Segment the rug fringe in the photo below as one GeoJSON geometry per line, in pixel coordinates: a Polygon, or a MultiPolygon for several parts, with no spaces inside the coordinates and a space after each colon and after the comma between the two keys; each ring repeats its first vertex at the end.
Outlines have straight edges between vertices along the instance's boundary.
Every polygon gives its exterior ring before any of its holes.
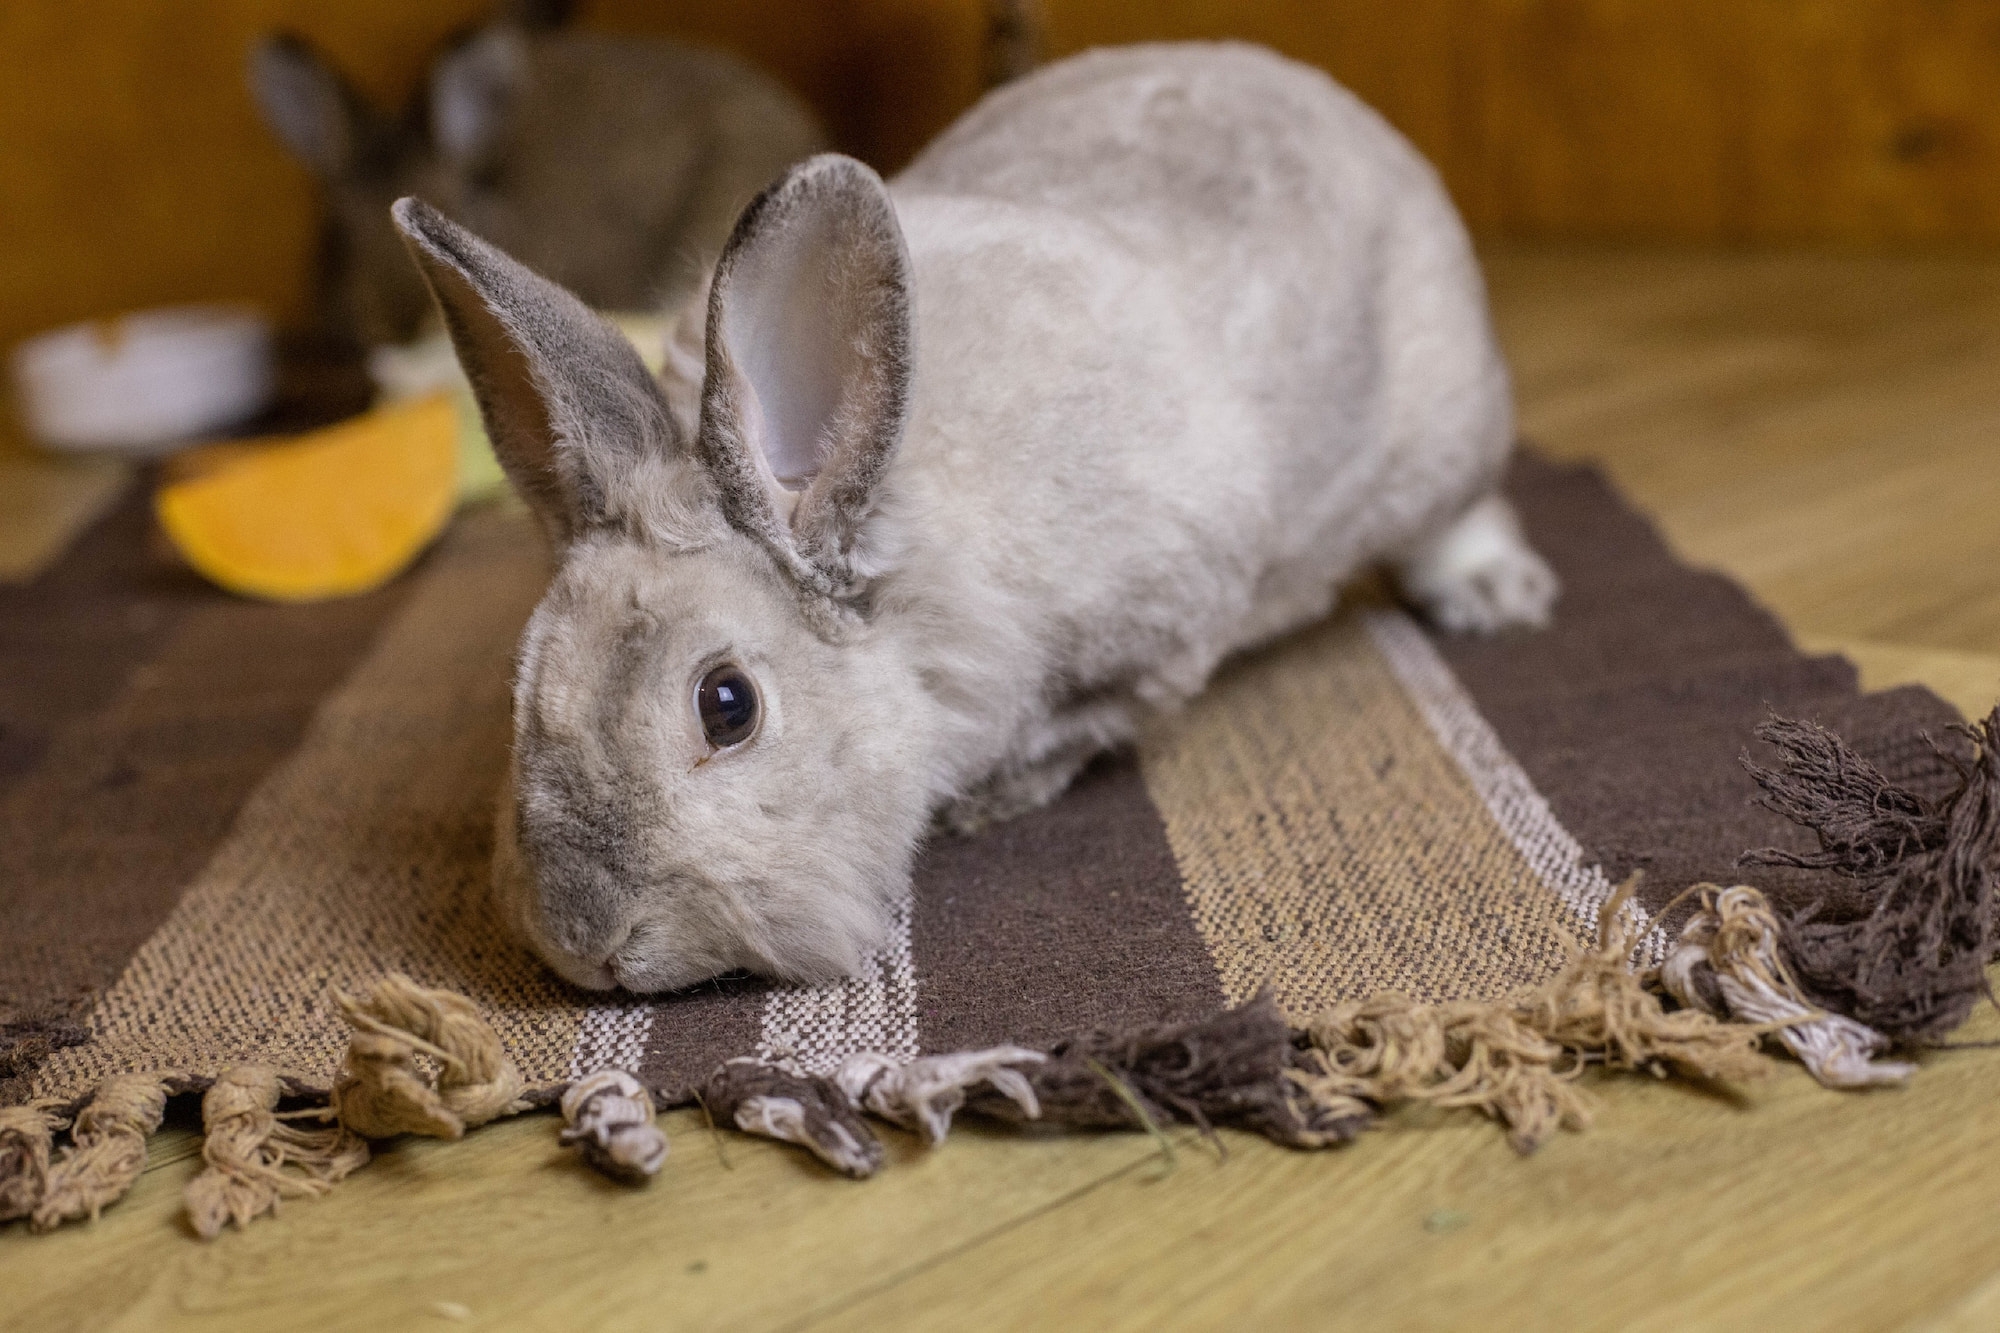
{"type": "Polygon", "coordinates": [[[718,1067],[704,1086],[700,1100],[716,1123],[728,1122],[743,1132],[798,1144],[836,1171],[855,1179],[871,1177],[884,1161],[884,1149],[838,1082],[784,1065],[746,1057],[730,1060],[718,1067]]]}
{"type": "Polygon", "coordinates": [[[1386,1109],[1406,1102],[1477,1109],[1502,1122],[1515,1149],[1530,1154],[1558,1129],[1580,1130],[1591,1122],[1591,1101],[1574,1080],[1589,1066],[1727,1080],[1757,1077],[1769,1067],[1758,1049],[1761,1030],[1724,1022],[1698,1009],[1667,1010],[1631,961],[1643,930],[1629,905],[1637,887],[1636,877],[1619,888],[1600,908],[1597,943],[1577,948],[1570,962],[1550,981],[1497,1001],[1424,1004],[1394,993],[1334,1005],[1304,1027],[1313,1060],[1290,1075],[1315,1101],[1335,1108],[1360,1104],[1386,1109]]]}
{"type": "Polygon", "coordinates": [[[145,1169],[147,1138],[160,1127],[173,1078],[155,1074],[124,1074],[105,1079],[75,1117],[69,1146],[47,1166],[41,1194],[29,1214],[31,1228],[39,1232],[51,1230],[67,1221],[85,1218],[96,1220],[102,1209],[122,1197],[145,1169]]]}
{"type": "MultiPolygon", "coordinates": [[[[751,1058],[725,1062],[698,1095],[715,1121],[806,1147],[838,1172],[872,1176],[886,1158],[868,1114],[940,1143],[960,1112],[1005,1121],[1122,1128],[1235,1125],[1296,1147],[1347,1143],[1384,1110],[1405,1103],[1476,1109],[1503,1123],[1515,1148],[1530,1153],[1558,1130],[1586,1127],[1592,1104],[1576,1080],[1589,1067],[1736,1082],[1769,1071],[1761,1043],[1775,1038],[1828,1088],[1859,1088],[1906,1081],[1915,1066],[1877,1058],[1895,1045],[1932,1039],[1963,1020],[1988,987],[2000,853],[2000,708],[1966,732],[1974,747],[1955,791],[1937,802],[1892,783],[1824,728],[1775,718],[1758,732],[1785,755],[1781,770],[1751,767],[1769,806],[1818,834],[1818,853],[1760,852],[1745,860],[1832,870],[1863,882],[1873,905],[1865,918],[1844,924],[1781,918],[1753,886],[1694,885],[1695,908],[1659,969],[1634,966],[1643,920],[1633,906],[1636,876],[1600,905],[1597,934],[1550,981],[1496,1001],[1424,1004],[1393,993],[1338,1004],[1294,1030],[1269,994],[1202,1020],[1084,1034],[1041,1051],[1011,1045],[903,1060],[871,1051],[848,1057],[830,1077],[751,1058]]],[[[204,1093],[204,1169],[184,1191],[191,1227],[206,1239],[277,1209],[282,1199],[322,1194],[368,1160],[367,1140],[412,1133],[452,1139],[485,1122],[533,1108],[520,1070],[471,999],[390,974],[364,998],[337,997],[353,1034],[327,1106],[280,1114],[283,1079],[265,1066],[226,1069],[204,1093]],[[310,1130],[284,1123],[292,1118],[335,1121],[310,1130]]],[[[129,1074],[106,1079],[74,1117],[68,1146],[55,1148],[64,1110],[49,1101],[0,1109],[0,1223],[24,1216],[37,1232],[98,1213],[137,1181],[170,1092],[190,1086],[179,1074],[129,1074]]],[[[629,1071],[603,1070],[568,1085],[561,1141],[609,1176],[641,1181],[659,1172],[669,1150],[648,1089],[629,1071]]]]}
{"type": "Polygon", "coordinates": [[[1028,1081],[1041,1107],[1040,1117],[1028,1116],[1017,1103],[978,1089],[968,1098],[968,1107],[985,1117],[1009,1121],[1033,1119],[1065,1126],[1151,1129],[1181,1123],[1208,1133],[1215,1125],[1233,1125],[1296,1147],[1322,1147],[1350,1141],[1374,1118],[1372,1107],[1314,1101],[1289,1075],[1299,1067],[1303,1055],[1294,1032],[1268,991],[1242,1006],[1190,1022],[1088,1033],[1053,1046],[1046,1060],[1027,1070],[1028,1081]]]}
{"type": "MultiPolygon", "coordinates": [[[[212,1239],[231,1223],[241,1228],[262,1214],[276,1212],[282,1199],[319,1196],[369,1161],[368,1143],[340,1124],[318,1129],[298,1129],[277,1111],[283,1090],[278,1072],[267,1066],[238,1066],[225,1070],[203,1095],[204,1170],[184,1187],[184,1206],[191,1227],[202,1239],[212,1239]]],[[[298,1118],[330,1119],[330,1107],[294,1113],[298,1118]]]]}
{"type": "Polygon", "coordinates": [[[1163,1126],[1190,1124],[1205,1132],[1229,1123],[1293,1146],[1318,1147],[1349,1141],[1373,1118],[1374,1110],[1363,1103],[1326,1104],[1286,1077],[1299,1063],[1300,1051],[1275,1001],[1267,994],[1241,1007],[1189,1022],[1083,1034],[1041,1052],[1010,1046],[901,1060],[871,1051],[848,1057],[830,1078],[806,1073],[784,1063],[742,1058],[720,1065],[700,1096],[710,1113],[751,1134],[801,1144],[841,1173],[860,1179],[878,1171],[885,1155],[863,1112],[918,1132],[929,1143],[941,1142],[959,1111],[1009,1123],[1035,1122],[1068,1127],[1160,1130],[1163,1126]]]}
{"type": "Polygon", "coordinates": [[[1975,725],[1955,729],[1973,745],[1969,764],[1942,750],[1936,752],[1960,772],[1956,790],[1935,802],[1892,782],[1832,733],[1812,723],[1773,717],[1756,734],[1781,750],[1781,768],[1771,770],[1744,759],[1769,808],[1815,833],[1821,850],[1807,855],[1771,849],[1746,854],[1743,862],[1827,869],[1860,882],[1872,908],[1861,920],[1838,923],[1815,921],[1810,910],[1783,925],[1781,946],[1806,996],[1899,1043],[1933,1042],[1963,1022],[1979,999],[1993,997],[1985,971],[1995,952],[1995,880],[2000,877],[2000,706],[1975,725]]]}
{"type": "Polygon", "coordinates": [[[650,1094],[634,1076],[622,1070],[606,1069],[577,1080],[564,1093],[559,1104],[566,1126],[558,1138],[566,1146],[577,1146],[585,1162],[604,1174],[638,1184],[659,1172],[669,1152],[668,1140],[655,1122],[655,1108],[650,1094]]]}
{"type": "Polygon", "coordinates": [[[1893,1044],[1887,1036],[1851,1018],[1822,1010],[1808,1002],[1784,961],[1780,944],[1784,927],[1761,892],[1749,886],[1722,887],[1708,884],[1696,886],[1700,909],[1690,918],[1657,974],[1663,987],[1683,1004],[1721,1018],[1770,1030],[1819,1082],[1830,1088],[1848,1089],[1905,1082],[1916,1070],[1913,1064],[1875,1059],[1893,1044]]]}
{"type": "Polygon", "coordinates": [[[874,1052],[863,1052],[845,1059],[833,1078],[851,1104],[921,1136],[930,1145],[946,1138],[953,1117],[964,1104],[969,1091],[984,1086],[1011,1102],[1028,1120],[1040,1117],[1040,1105],[1024,1068],[1044,1062],[1044,1054],[1015,1045],[923,1057],[905,1062],[874,1052]]]}
{"type": "Polygon", "coordinates": [[[0,1108],[0,1224],[31,1216],[46,1192],[54,1135],[69,1123],[53,1102],[43,1101],[0,1108]]]}
{"type": "Polygon", "coordinates": [[[362,1000],[340,994],[337,1003],[354,1033],[332,1096],[341,1123],[364,1138],[379,1139],[406,1133],[456,1140],[469,1128],[532,1108],[522,1097],[524,1077],[472,1000],[453,992],[423,988],[403,974],[389,974],[362,1000]],[[438,1067],[433,1075],[419,1067],[418,1056],[428,1057],[438,1067]]]}

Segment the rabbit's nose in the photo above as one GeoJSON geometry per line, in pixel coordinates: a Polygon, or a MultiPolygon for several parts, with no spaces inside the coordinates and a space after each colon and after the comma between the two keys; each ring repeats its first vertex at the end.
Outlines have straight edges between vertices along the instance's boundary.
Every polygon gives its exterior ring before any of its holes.
{"type": "Polygon", "coordinates": [[[607,972],[617,985],[629,990],[633,989],[626,973],[621,971],[621,958],[615,951],[606,961],[605,966],[607,972]]]}
{"type": "Polygon", "coordinates": [[[587,990],[606,991],[615,989],[621,982],[607,960],[594,962],[574,955],[553,956],[545,955],[552,966],[568,981],[587,990]]]}
{"type": "Polygon", "coordinates": [[[602,986],[590,986],[594,989],[609,989],[621,986],[630,989],[630,963],[627,959],[621,972],[621,952],[630,941],[632,933],[629,925],[612,941],[600,960],[590,965],[603,979],[602,986]]]}
{"type": "Polygon", "coordinates": [[[538,950],[549,964],[565,979],[582,988],[595,991],[611,991],[624,983],[617,970],[617,950],[624,946],[631,932],[628,927],[618,931],[608,948],[596,943],[581,945],[574,941],[544,940],[538,950]]]}

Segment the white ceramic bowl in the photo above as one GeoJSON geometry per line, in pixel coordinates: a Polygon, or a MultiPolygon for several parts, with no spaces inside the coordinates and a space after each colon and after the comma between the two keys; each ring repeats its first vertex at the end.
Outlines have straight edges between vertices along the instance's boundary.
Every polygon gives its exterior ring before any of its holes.
{"type": "Polygon", "coordinates": [[[147,455],[243,424],[269,403],[273,385],[272,340],[268,322],[254,311],[232,306],[193,305],[153,309],[52,330],[17,345],[10,361],[28,431],[43,445],[62,450],[99,450],[147,455]]]}

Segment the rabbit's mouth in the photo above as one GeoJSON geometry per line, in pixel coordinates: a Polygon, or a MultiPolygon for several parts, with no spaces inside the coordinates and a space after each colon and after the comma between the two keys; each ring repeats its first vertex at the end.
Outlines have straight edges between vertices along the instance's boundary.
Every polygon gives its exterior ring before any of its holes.
{"type": "Polygon", "coordinates": [[[546,950],[543,957],[557,972],[574,984],[592,991],[609,991],[625,984],[618,974],[615,955],[604,962],[592,964],[580,959],[546,950]]]}

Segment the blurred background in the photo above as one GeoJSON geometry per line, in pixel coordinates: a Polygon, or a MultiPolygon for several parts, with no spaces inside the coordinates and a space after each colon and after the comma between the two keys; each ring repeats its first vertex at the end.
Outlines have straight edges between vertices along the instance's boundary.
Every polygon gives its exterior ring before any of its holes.
{"type": "MultiPolygon", "coordinates": [[[[1385,114],[1436,162],[1470,224],[1481,236],[1862,245],[1992,244],[2000,233],[2000,3],[1984,0],[1042,0],[1048,56],[1133,40],[1233,36],[1256,40],[1326,68],[1385,114]]],[[[261,33],[286,26],[313,38],[380,108],[402,105],[443,39],[485,16],[489,0],[11,0],[0,8],[0,345],[72,319],[176,301],[243,298],[295,322],[307,308],[316,204],[312,181],[265,127],[245,85],[245,55],[261,33]]],[[[891,171],[979,94],[984,0],[583,0],[577,20],[592,28],[695,39],[733,49],[781,77],[819,110],[839,146],[891,171]]]]}

